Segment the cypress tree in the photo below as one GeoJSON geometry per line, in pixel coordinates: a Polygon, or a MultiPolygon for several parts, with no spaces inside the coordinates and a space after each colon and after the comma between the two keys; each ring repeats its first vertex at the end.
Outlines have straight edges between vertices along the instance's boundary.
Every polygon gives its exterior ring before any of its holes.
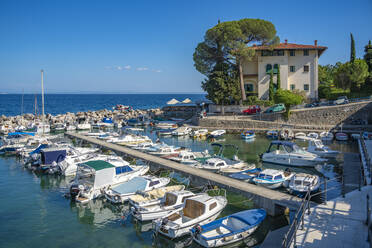
{"type": "Polygon", "coordinates": [[[354,63],[356,57],[355,52],[355,43],[352,33],[350,33],[351,39],[351,47],[350,62],[353,63],[354,63]]]}
{"type": "Polygon", "coordinates": [[[280,66],[278,63],[277,81],[277,90],[281,89],[281,85],[280,74],[280,66]]]}
{"type": "Polygon", "coordinates": [[[371,41],[370,39],[368,45],[365,46],[365,50],[364,59],[366,62],[368,66],[369,71],[371,74],[372,70],[372,46],[371,41]]]}
{"type": "Polygon", "coordinates": [[[274,91],[273,76],[273,69],[271,69],[270,75],[269,90],[269,99],[271,102],[274,98],[274,91]]]}

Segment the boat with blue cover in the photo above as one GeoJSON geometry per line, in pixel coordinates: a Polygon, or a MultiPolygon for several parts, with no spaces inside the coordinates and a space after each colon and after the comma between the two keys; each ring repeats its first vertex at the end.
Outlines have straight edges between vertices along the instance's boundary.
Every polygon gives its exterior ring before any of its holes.
{"type": "Polygon", "coordinates": [[[238,242],[246,238],[252,234],[264,220],[266,216],[266,211],[263,209],[252,209],[250,210],[242,211],[219,219],[204,225],[194,227],[191,231],[194,241],[204,247],[219,247],[238,242]]]}
{"type": "Polygon", "coordinates": [[[251,139],[255,138],[255,133],[252,131],[245,131],[241,133],[241,137],[244,139],[251,139]]]}
{"type": "Polygon", "coordinates": [[[255,169],[251,169],[235,173],[228,175],[229,177],[240,180],[248,182],[252,182],[253,178],[257,177],[262,170],[261,168],[253,168],[255,169]]]}

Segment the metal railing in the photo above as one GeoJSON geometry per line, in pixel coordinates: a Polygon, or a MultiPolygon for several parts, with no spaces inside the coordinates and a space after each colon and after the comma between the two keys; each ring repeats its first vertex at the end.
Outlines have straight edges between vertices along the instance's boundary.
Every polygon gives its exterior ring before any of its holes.
{"type": "MultiPolygon", "coordinates": [[[[362,136],[362,132],[360,135],[360,141],[362,149],[362,150],[365,160],[367,167],[368,172],[371,179],[371,181],[368,183],[370,184],[372,184],[372,164],[371,158],[367,150],[366,146],[365,141],[362,136]]],[[[365,179],[365,184],[368,184],[366,181],[366,176],[365,179]]]]}
{"type": "Polygon", "coordinates": [[[369,195],[368,193],[366,197],[367,199],[367,205],[366,203],[367,207],[367,215],[366,222],[368,235],[367,233],[367,241],[369,242],[370,246],[370,248],[372,248],[372,243],[371,239],[372,235],[372,229],[371,231],[372,226],[372,222],[370,216],[371,218],[371,214],[370,199],[369,195]]]}
{"type": "Polygon", "coordinates": [[[310,206],[312,197],[317,195],[324,194],[323,203],[327,203],[327,192],[332,190],[339,189],[340,185],[328,188],[327,186],[329,182],[334,180],[341,179],[341,191],[342,197],[345,197],[345,181],[343,175],[341,176],[330,179],[325,179],[320,185],[324,184],[324,190],[321,190],[315,194],[311,194],[310,188],[304,197],[300,206],[296,213],[293,221],[284,237],[281,245],[283,248],[287,248],[291,247],[291,244],[294,243],[293,247],[298,247],[296,246],[297,240],[296,241],[297,231],[301,225],[301,230],[305,229],[304,228],[304,220],[305,214],[310,215],[310,206]]]}

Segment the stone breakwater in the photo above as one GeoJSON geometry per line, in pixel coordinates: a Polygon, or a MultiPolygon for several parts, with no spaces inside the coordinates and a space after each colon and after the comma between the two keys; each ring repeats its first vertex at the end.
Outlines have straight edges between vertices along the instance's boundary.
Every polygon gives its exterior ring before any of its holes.
{"type": "MultiPolygon", "coordinates": [[[[117,110],[108,110],[106,109],[94,111],[81,112],[73,113],[68,112],[64,114],[53,115],[49,114],[45,114],[45,122],[52,125],[58,123],[68,123],[73,124],[77,122],[82,119],[90,123],[96,123],[100,121],[105,117],[110,118],[114,121],[124,121],[141,116],[148,116],[149,118],[162,117],[164,112],[159,108],[143,110],[132,110],[134,109],[127,110],[123,109],[117,110]]],[[[11,116],[0,116],[0,125],[11,125],[9,126],[25,125],[30,122],[41,120],[41,116],[36,116],[32,114],[23,114],[25,115],[11,116]]]]}

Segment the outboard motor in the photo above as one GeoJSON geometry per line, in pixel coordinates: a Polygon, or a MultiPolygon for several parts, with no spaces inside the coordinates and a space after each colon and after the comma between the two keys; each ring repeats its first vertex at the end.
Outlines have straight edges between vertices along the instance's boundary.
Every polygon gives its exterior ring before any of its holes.
{"type": "Polygon", "coordinates": [[[84,186],[82,185],[76,184],[72,184],[70,187],[70,193],[71,199],[75,200],[77,196],[80,192],[80,191],[84,190],[84,186]]]}

